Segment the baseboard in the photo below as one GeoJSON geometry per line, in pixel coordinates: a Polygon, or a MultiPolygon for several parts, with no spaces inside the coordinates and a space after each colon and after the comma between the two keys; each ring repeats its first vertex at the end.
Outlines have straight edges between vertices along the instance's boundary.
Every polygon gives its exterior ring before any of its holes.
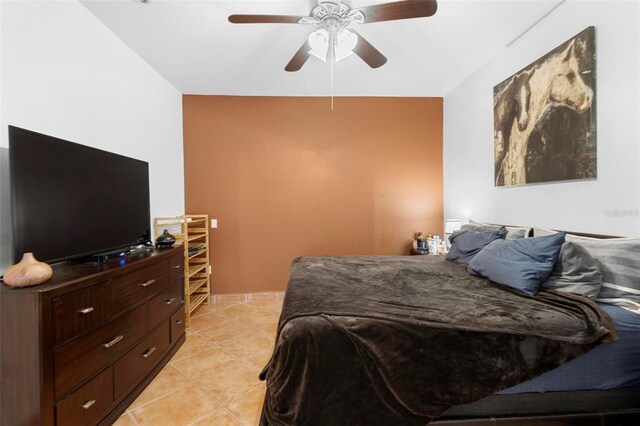
{"type": "Polygon", "coordinates": [[[224,294],[211,294],[211,303],[237,302],[267,301],[282,301],[284,298],[284,292],[257,292],[253,293],[246,293],[224,294]]]}

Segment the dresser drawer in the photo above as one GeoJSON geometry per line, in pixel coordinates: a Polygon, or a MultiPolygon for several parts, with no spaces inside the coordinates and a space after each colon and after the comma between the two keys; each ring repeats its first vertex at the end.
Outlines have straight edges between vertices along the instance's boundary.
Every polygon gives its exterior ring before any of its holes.
{"type": "Polygon", "coordinates": [[[113,371],[111,366],[73,393],[68,396],[56,405],[56,425],[61,426],[67,425],[72,426],[96,424],[113,402],[113,371]]]}
{"type": "Polygon", "coordinates": [[[182,282],[178,281],[162,293],[154,297],[149,303],[149,329],[151,329],[164,320],[166,320],[177,307],[178,305],[182,303],[183,297],[182,282]]]}
{"type": "Polygon", "coordinates": [[[60,397],[70,390],[88,376],[103,368],[124,353],[144,336],[147,330],[147,308],[146,304],[79,339],[55,351],[54,358],[55,380],[55,397],[60,397]]]}
{"type": "Polygon", "coordinates": [[[185,307],[183,302],[180,307],[171,317],[170,323],[171,333],[171,342],[175,343],[185,331],[185,307]]]}
{"type": "Polygon", "coordinates": [[[83,332],[102,324],[108,320],[111,303],[111,297],[110,288],[106,282],[60,297],[53,299],[55,342],[59,344],[83,332]]]}
{"type": "Polygon", "coordinates": [[[174,256],[169,259],[169,275],[170,283],[172,284],[179,279],[182,280],[184,275],[184,254],[179,254],[174,256]]]}
{"type": "Polygon", "coordinates": [[[114,388],[116,398],[125,391],[132,385],[138,382],[139,377],[154,366],[170,343],[169,328],[169,324],[167,320],[162,325],[137,345],[123,357],[114,364],[114,388]]]}
{"type": "Polygon", "coordinates": [[[148,267],[122,276],[114,280],[112,284],[114,299],[114,313],[118,313],[143,301],[166,288],[168,284],[167,273],[167,261],[165,260],[148,267]]]}

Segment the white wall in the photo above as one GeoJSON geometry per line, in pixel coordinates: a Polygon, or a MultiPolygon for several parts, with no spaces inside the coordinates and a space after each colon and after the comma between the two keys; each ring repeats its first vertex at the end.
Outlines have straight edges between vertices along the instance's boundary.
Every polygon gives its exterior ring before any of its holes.
{"type": "Polygon", "coordinates": [[[634,236],[640,235],[640,85],[639,3],[635,1],[575,1],[569,0],[444,98],[444,152],[445,218],[467,217],[498,223],[529,225],[586,232],[634,236]],[[596,28],[598,177],[596,181],[588,181],[494,188],[493,183],[493,89],[495,85],[592,24],[596,28]]]}
{"type": "MultiPolygon", "coordinates": [[[[6,200],[8,196],[7,167],[8,163],[8,156],[7,151],[0,140],[0,271],[3,271],[5,252],[9,253],[10,238],[11,238],[9,231],[11,224],[6,216],[9,211],[8,204],[6,200]]],[[[0,0],[0,83],[2,79],[2,67],[3,49],[1,48],[3,39],[2,30],[2,12],[3,8],[0,0]]],[[[2,113],[2,84],[0,84],[0,123],[2,123],[3,114],[2,113]]]]}
{"type": "MultiPolygon", "coordinates": [[[[0,91],[1,128],[0,150],[6,158],[8,143],[8,124],[21,127],[146,161],[150,164],[151,217],[182,214],[184,210],[183,149],[182,140],[182,101],[180,93],[127,46],[78,1],[2,1],[0,91]]],[[[11,262],[10,239],[8,235],[10,224],[6,176],[7,168],[4,160],[1,171],[3,192],[0,198],[1,233],[0,274],[11,262]]]]}

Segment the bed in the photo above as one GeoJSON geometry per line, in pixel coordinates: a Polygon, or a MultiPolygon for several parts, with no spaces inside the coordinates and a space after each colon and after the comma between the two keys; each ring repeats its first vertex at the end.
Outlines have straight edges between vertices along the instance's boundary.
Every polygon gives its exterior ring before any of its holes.
{"type": "Polygon", "coordinates": [[[640,315],[612,306],[600,306],[584,297],[554,292],[542,292],[532,298],[467,273],[466,266],[432,256],[345,256],[341,257],[302,257],[293,262],[273,355],[260,376],[268,384],[260,425],[423,425],[433,420],[452,420],[594,412],[638,412],[640,376],[636,362],[629,363],[628,359],[638,359],[640,315]],[[585,367],[593,374],[595,364],[603,367],[578,385],[568,378],[583,378],[585,367]],[[617,363],[606,357],[626,359],[617,363]]]}

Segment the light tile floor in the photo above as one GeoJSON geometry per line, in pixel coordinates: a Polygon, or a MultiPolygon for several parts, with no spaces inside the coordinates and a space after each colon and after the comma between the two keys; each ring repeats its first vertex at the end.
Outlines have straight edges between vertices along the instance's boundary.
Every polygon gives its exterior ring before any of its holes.
{"type": "Polygon", "coordinates": [[[121,426],[137,425],[170,426],[190,425],[241,426],[254,426],[258,425],[265,390],[264,383],[259,381],[258,374],[271,356],[278,320],[282,306],[282,301],[250,301],[244,302],[213,303],[200,307],[191,320],[191,327],[187,329],[186,341],[172,359],[118,420],[114,425],[121,426]]]}

